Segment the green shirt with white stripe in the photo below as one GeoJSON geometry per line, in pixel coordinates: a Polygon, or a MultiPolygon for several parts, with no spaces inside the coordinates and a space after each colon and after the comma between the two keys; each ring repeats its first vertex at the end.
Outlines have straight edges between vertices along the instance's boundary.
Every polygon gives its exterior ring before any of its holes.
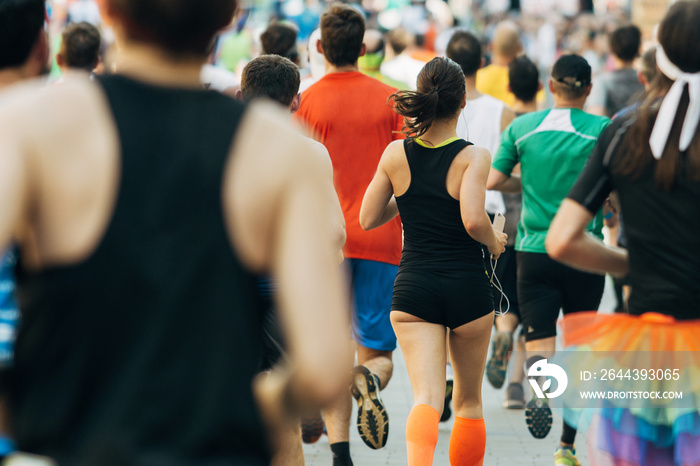
{"type": "MultiPolygon", "coordinates": [[[[574,108],[556,108],[543,111],[530,113],[517,117],[502,134],[500,146],[493,159],[492,167],[509,177],[516,163],[521,163],[522,197],[522,211],[515,244],[516,251],[545,253],[545,239],[550,225],[562,201],[566,197],[585,165],[600,133],[611,121],[606,117],[595,116],[574,108]]],[[[589,232],[602,239],[603,213],[599,212],[588,227],[589,232]]]]}

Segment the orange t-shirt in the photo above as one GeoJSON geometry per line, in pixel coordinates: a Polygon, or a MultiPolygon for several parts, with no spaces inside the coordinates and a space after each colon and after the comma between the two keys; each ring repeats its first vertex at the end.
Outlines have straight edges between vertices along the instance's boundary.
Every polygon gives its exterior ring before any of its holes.
{"type": "Polygon", "coordinates": [[[359,224],[359,214],[364,194],[376,171],[378,163],[385,148],[392,141],[403,137],[399,132],[404,121],[387,103],[389,96],[396,90],[359,72],[329,73],[303,93],[300,108],[294,117],[307,127],[314,139],[325,145],[329,152],[334,170],[334,183],[345,217],[347,233],[347,240],[343,251],[345,257],[383,262],[397,265],[400,261],[402,244],[402,229],[399,217],[381,227],[370,231],[363,231],[359,224]]]}

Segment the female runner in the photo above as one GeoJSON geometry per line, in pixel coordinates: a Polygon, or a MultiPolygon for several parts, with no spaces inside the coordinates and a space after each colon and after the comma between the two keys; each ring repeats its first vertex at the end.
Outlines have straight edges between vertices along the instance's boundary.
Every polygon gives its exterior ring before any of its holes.
{"type": "Polygon", "coordinates": [[[446,332],[449,327],[449,345],[454,371],[454,408],[456,416],[451,436],[449,453],[451,465],[481,465],[483,460],[486,439],[481,400],[481,387],[488,345],[494,316],[491,286],[486,273],[482,244],[486,245],[495,259],[505,250],[506,235],[494,229],[484,209],[486,181],[489,173],[490,157],[488,151],[456,137],[456,125],[460,112],[465,106],[465,79],[460,67],[448,58],[435,58],[426,65],[418,76],[417,92],[400,91],[392,97],[395,110],[405,118],[405,133],[408,139],[390,144],[384,152],[376,174],[366,192],[360,214],[360,225],[367,230],[382,225],[400,213],[404,230],[404,246],[393,294],[391,320],[405,359],[414,396],[414,405],[406,422],[408,465],[431,465],[438,436],[438,429],[445,393],[446,332]]]}
{"type": "Polygon", "coordinates": [[[553,258],[580,269],[628,276],[632,289],[629,301],[629,314],[600,315],[591,312],[564,317],[565,344],[590,350],[586,354],[587,367],[570,367],[570,376],[580,369],[592,371],[595,360],[604,361],[596,388],[656,394],[682,393],[683,399],[625,398],[607,400],[595,410],[565,410],[566,422],[582,425],[590,413],[596,413],[597,435],[592,436],[592,464],[637,465],[700,465],[700,379],[696,376],[700,365],[700,253],[700,128],[700,2],[680,1],[671,6],[658,31],[657,66],[662,73],[657,84],[658,90],[636,114],[617,119],[602,134],[584,172],[561,207],[549,231],[547,250],[553,258]],[[618,193],[628,238],[628,251],[607,247],[584,234],[585,227],[613,189],[618,193]]]}

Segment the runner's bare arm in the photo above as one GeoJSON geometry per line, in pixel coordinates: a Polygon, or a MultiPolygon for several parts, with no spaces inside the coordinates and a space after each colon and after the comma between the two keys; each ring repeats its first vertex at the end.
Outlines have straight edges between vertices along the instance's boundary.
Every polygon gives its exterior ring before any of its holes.
{"type": "MultiPolygon", "coordinates": [[[[0,108],[0,203],[3,207],[0,211],[0,257],[17,237],[26,213],[28,196],[27,163],[23,145],[21,128],[16,127],[17,115],[11,110],[0,108]]],[[[7,407],[8,403],[5,391],[7,387],[0,385],[0,434],[9,435],[11,433],[7,407]]]]}
{"type": "Polygon", "coordinates": [[[253,105],[248,111],[239,131],[240,137],[234,148],[227,171],[224,198],[234,245],[246,263],[255,269],[271,275],[278,285],[277,302],[281,326],[284,332],[293,369],[292,385],[301,403],[325,404],[344,388],[349,368],[349,308],[342,268],[337,265],[337,218],[333,218],[329,206],[329,173],[318,146],[295,132],[277,111],[266,105],[253,105]]]}
{"type": "Polygon", "coordinates": [[[508,193],[518,193],[522,191],[521,179],[520,175],[512,174],[508,176],[498,170],[492,168],[488,176],[487,189],[491,190],[495,190],[508,193]]]}
{"type": "Polygon", "coordinates": [[[575,268],[589,272],[602,274],[609,273],[614,276],[625,277],[629,268],[627,250],[620,248],[610,247],[586,233],[586,227],[594,217],[585,207],[570,199],[564,199],[549,229],[545,244],[548,253],[553,259],[575,268]]]}
{"type": "Polygon", "coordinates": [[[370,230],[381,226],[393,219],[398,215],[398,208],[395,197],[393,196],[394,190],[387,171],[388,167],[388,159],[394,155],[393,152],[396,146],[393,143],[386,148],[374,177],[367,189],[363,200],[359,218],[360,226],[365,230],[370,230]]]}
{"type": "Polygon", "coordinates": [[[17,116],[13,111],[15,107],[0,109],[0,204],[2,208],[0,212],[0,254],[5,251],[12,241],[16,239],[26,216],[28,197],[28,165],[26,151],[26,140],[24,140],[24,132],[17,124],[17,116]]]}
{"type": "Polygon", "coordinates": [[[484,208],[485,203],[486,181],[488,176],[491,160],[488,150],[482,147],[472,146],[463,149],[470,153],[469,162],[463,176],[460,191],[460,205],[462,218],[465,228],[471,237],[487,246],[496,258],[504,249],[507,236],[501,232],[496,231],[492,226],[491,222],[484,208]]]}

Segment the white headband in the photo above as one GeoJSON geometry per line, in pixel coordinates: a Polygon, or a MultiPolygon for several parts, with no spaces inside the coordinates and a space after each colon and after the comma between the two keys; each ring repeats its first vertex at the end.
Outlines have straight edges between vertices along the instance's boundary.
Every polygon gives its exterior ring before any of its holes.
{"type": "Polygon", "coordinates": [[[660,159],[666,146],[685,85],[688,84],[690,101],[682,127],[679,146],[680,151],[687,150],[694,135],[700,119],[700,72],[692,73],[685,73],[670,61],[661,46],[656,46],[656,53],[657,66],[664,75],[675,81],[663,100],[658,113],[649,141],[653,156],[657,159],[660,159]]]}

